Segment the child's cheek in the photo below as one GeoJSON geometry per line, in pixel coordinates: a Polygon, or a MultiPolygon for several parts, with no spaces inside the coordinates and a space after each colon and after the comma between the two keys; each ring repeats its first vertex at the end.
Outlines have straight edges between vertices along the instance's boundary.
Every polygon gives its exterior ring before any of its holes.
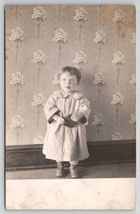
{"type": "Polygon", "coordinates": [[[73,89],[77,88],[78,84],[77,83],[73,83],[72,88],[73,86],[73,89]]]}

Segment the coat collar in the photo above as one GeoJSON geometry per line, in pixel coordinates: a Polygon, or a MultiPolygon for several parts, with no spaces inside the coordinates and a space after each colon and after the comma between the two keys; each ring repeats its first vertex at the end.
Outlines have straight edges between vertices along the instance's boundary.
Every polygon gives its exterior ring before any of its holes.
{"type": "Polygon", "coordinates": [[[74,98],[75,99],[79,99],[84,96],[83,95],[83,94],[78,91],[74,91],[73,93],[69,94],[61,90],[60,89],[60,94],[65,98],[67,98],[69,96],[74,98]]]}

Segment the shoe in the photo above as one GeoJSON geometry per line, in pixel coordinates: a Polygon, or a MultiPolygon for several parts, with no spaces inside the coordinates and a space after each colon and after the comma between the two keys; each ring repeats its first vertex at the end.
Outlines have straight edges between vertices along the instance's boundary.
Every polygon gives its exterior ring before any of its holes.
{"type": "Polygon", "coordinates": [[[70,173],[72,178],[78,178],[79,176],[78,172],[77,165],[71,165],[70,168],[70,173]]]}
{"type": "Polygon", "coordinates": [[[56,175],[57,177],[61,177],[64,176],[64,167],[62,162],[58,162],[57,165],[56,175]]]}

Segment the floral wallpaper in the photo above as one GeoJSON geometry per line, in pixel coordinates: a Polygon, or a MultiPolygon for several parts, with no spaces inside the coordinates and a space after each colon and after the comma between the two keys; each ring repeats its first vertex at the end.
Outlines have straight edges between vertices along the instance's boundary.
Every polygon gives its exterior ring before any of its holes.
{"type": "Polygon", "coordinates": [[[10,5],[5,7],[5,61],[6,83],[6,145],[42,144],[47,127],[45,115],[43,111],[43,107],[46,100],[57,88],[54,82],[54,77],[60,68],[66,65],[73,65],[79,68],[82,74],[82,79],[79,86],[81,91],[87,96],[91,103],[91,113],[87,129],[88,141],[124,140],[131,139],[135,139],[136,123],[135,107],[136,75],[136,49],[135,6],[125,6],[113,5],[111,6],[75,5],[10,5]]]}

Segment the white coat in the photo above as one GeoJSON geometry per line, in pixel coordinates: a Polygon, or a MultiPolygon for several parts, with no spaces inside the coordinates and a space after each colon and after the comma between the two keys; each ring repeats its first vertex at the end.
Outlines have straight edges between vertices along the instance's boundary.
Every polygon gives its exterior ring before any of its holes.
{"type": "Polygon", "coordinates": [[[88,123],[88,119],[90,112],[90,104],[88,100],[84,95],[77,91],[74,92],[69,95],[64,92],[60,90],[55,92],[49,98],[46,103],[44,107],[45,114],[47,119],[47,130],[46,135],[44,141],[43,150],[43,154],[47,157],[45,158],[52,159],[58,161],[72,161],[76,160],[76,161],[85,159],[89,157],[88,149],[87,147],[86,126],[88,123]],[[57,122],[52,119],[52,117],[56,112],[60,112],[58,113],[65,117],[70,114],[73,115],[77,113],[77,112],[81,112],[85,117],[86,118],[86,122],[82,125],[79,121],[77,125],[77,126],[72,128],[67,126],[58,124],[57,122]]]}

